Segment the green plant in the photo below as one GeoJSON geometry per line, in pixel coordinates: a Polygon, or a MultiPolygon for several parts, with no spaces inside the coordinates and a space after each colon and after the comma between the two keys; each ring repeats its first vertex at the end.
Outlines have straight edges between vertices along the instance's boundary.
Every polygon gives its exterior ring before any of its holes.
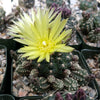
{"type": "Polygon", "coordinates": [[[100,14],[98,12],[98,14],[94,16],[94,21],[93,19],[94,25],[95,29],[96,28],[100,27],[100,14]]]}
{"type": "Polygon", "coordinates": [[[97,10],[97,6],[96,1],[89,0],[91,1],[87,0],[80,0],[80,3],[79,8],[82,10],[88,10],[90,8],[94,10],[97,10]]]}
{"type": "Polygon", "coordinates": [[[94,42],[94,43],[100,40],[100,28],[96,28],[96,29],[89,32],[88,35],[88,39],[90,42],[94,42]]]}
{"type": "Polygon", "coordinates": [[[49,8],[53,3],[59,4],[58,5],[60,6],[64,3],[63,0],[46,0],[46,3],[49,8]]]}
{"type": "Polygon", "coordinates": [[[79,26],[83,34],[87,35],[93,28],[94,30],[94,24],[92,14],[91,16],[89,12],[84,12],[82,13],[83,19],[81,21],[79,26]]]}
{"type": "Polygon", "coordinates": [[[82,34],[87,35],[87,40],[93,43],[95,43],[100,40],[100,22],[99,24],[100,20],[99,22],[100,18],[99,14],[95,15],[92,15],[88,12],[83,12],[82,14],[83,18],[79,26],[82,32],[82,34]]]}
{"type": "Polygon", "coordinates": [[[37,63],[36,60],[34,61],[27,60],[26,58],[21,58],[21,54],[19,54],[17,58],[15,72],[16,72],[21,76],[27,76],[29,78],[30,82],[30,87],[37,93],[45,93],[50,91],[51,90],[58,90],[67,89],[65,90],[72,92],[70,91],[75,91],[77,90],[79,86],[83,86],[88,84],[88,81],[86,79],[88,76],[88,74],[86,70],[81,68],[77,62],[79,59],[77,55],[72,55],[72,53],[69,54],[65,53],[56,53],[51,56],[51,60],[50,62],[42,61],[41,63],[37,63]]]}
{"type": "Polygon", "coordinates": [[[2,32],[3,31],[5,27],[4,23],[5,13],[4,9],[0,6],[0,32],[2,32]]]}
{"type": "Polygon", "coordinates": [[[32,8],[34,5],[35,0],[19,0],[19,5],[22,6],[26,7],[27,8],[32,8]]]}

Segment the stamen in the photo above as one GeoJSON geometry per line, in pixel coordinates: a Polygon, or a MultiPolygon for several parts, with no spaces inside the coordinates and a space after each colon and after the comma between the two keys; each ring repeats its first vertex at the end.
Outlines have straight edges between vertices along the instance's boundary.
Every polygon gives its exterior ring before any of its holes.
{"type": "Polygon", "coordinates": [[[41,43],[45,46],[46,46],[46,42],[44,41],[41,43]]]}

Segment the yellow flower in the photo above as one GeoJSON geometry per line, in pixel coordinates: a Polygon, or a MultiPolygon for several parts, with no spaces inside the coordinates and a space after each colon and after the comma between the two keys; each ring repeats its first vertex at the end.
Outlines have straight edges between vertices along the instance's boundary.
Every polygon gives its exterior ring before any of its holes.
{"type": "Polygon", "coordinates": [[[10,34],[15,37],[14,41],[15,40],[25,45],[25,46],[19,49],[18,51],[19,53],[23,53],[23,56],[21,57],[27,57],[27,59],[35,59],[39,57],[38,62],[40,62],[45,59],[48,63],[50,60],[50,55],[55,52],[70,52],[74,49],[73,48],[65,45],[62,41],[68,39],[71,33],[71,30],[63,30],[65,25],[67,21],[67,19],[65,19],[61,20],[61,12],[55,19],[56,13],[54,15],[53,12],[55,10],[48,11],[50,10],[46,10],[38,9],[37,13],[36,14],[33,10],[31,16],[31,17],[27,14],[25,12],[17,22],[14,21],[14,25],[13,25],[9,28],[12,33],[10,34]]]}

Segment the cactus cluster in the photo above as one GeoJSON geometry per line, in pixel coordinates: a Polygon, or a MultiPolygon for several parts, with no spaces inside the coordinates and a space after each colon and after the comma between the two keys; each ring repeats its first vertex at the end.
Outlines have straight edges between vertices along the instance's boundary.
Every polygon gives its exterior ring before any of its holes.
{"type": "Polygon", "coordinates": [[[51,90],[60,90],[64,89],[71,92],[71,91],[75,91],[81,86],[87,85],[89,82],[86,80],[88,76],[88,74],[86,70],[81,68],[81,67],[78,63],[79,57],[76,55],[71,54],[73,53],[56,53],[52,55],[50,63],[49,63],[45,61],[40,62],[42,63],[37,63],[36,60],[32,61],[30,60],[26,60],[26,58],[21,58],[22,55],[20,53],[17,57],[15,72],[16,72],[21,76],[27,76],[30,81],[30,85],[29,85],[35,92],[40,94],[42,93],[46,93],[50,91],[51,90]]]}
{"type": "Polygon", "coordinates": [[[57,5],[62,5],[63,4],[63,0],[46,0],[46,3],[49,8],[53,3],[59,4],[57,5]]]}
{"type": "Polygon", "coordinates": [[[88,34],[88,38],[87,39],[91,42],[93,43],[94,41],[94,43],[98,41],[99,39],[100,41],[100,28],[96,28],[96,29],[89,32],[88,34]]]}
{"type": "Polygon", "coordinates": [[[55,100],[88,100],[86,99],[90,100],[86,95],[85,91],[82,89],[78,89],[74,95],[67,93],[65,97],[63,97],[63,95],[59,92],[58,91],[55,95],[55,100]]]}
{"type": "Polygon", "coordinates": [[[65,3],[63,3],[60,7],[58,4],[54,3],[50,6],[50,9],[54,9],[54,13],[57,13],[56,17],[59,13],[61,13],[61,17],[64,19],[69,18],[71,14],[71,10],[70,9],[66,7],[65,3]]]}
{"type": "Polygon", "coordinates": [[[92,29],[94,29],[93,17],[91,16],[89,12],[83,12],[82,14],[83,18],[80,24],[80,26],[79,26],[83,34],[87,35],[92,29]]]}
{"type": "Polygon", "coordinates": [[[80,3],[79,8],[82,10],[86,10],[91,9],[94,10],[92,11],[97,10],[97,4],[95,0],[80,0],[80,3]]]}
{"type": "Polygon", "coordinates": [[[19,4],[20,6],[24,6],[26,8],[32,8],[34,5],[35,0],[19,0],[19,4]]]}
{"type": "Polygon", "coordinates": [[[4,23],[5,13],[4,9],[0,6],[0,32],[2,32],[3,31],[5,27],[4,23]]]}
{"type": "Polygon", "coordinates": [[[93,43],[95,43],[100,40],[100,15],[99,14],[95,15],[93,15],[88,12],[83,12],[82,14],[83,18],[79,26],[81,30],[84,35],[87,35],[87,40],[93,43]]]}

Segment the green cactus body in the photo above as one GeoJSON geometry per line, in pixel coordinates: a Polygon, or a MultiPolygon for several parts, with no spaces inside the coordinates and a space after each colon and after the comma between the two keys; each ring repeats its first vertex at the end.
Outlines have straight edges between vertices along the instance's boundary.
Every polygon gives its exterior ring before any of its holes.
{"type": "Polygon", "coordinates": [[[59,4],[57,5],[62,5],[63,4],[63,0],[46,0],[46,3],[49,8],[53,3],[59,4]]]}
{"type": "Polygon", "coordinates": [[[68,77],[64,79],[64,84],[65,88],[69,91],[76,91],[79,85],[77,81],[77,80],[74,79],[70,77],[68,77]]]}
{"type": "Polygon", "coordinates": [[[89,10],[87,9],[97,10],[97,5],[96,1],[90,1],[92,0],[89,1],[85,0],[81,0],[80,3],[79,9],[80,8],[82,10],[89,10]]]}
{"type": "Polygon", "coordinates": [[[63,89],[64,85],[64,84],[63,80],[59,79],[58,80],[56,77],[55,82],[52,83],[53,87],[55,90],[59,90],[63,89]]]}
{"type": "Polygon", "coordinates": [[[0,32],[2,32],[3,31],[5,27],[4,23],[5,13],[4,9],[0,6],[0,32]]]}
{"type": "Polygon", "coordinates": [[[17,59],[16,66],[17,66],[15,70],[18,74],[24,76],[28,76],[30,73],[32,69],[33,68],[32,63],[31,61],[26,60],[26,58],[21,58],[22,55],[19,55],[17,59]]]}
{"type": "Polygon", "coordinates": [[[83,86],[86,85],[87,81],[85,81],[87,76],[88,76],[88,72],[86,70],[82,69],[81,69],[77,71],[73,71],[72,74],[73,79],[76,79],[77,80],[79,84],[83,86]]]}
{"type": "Polygon", "coordinates": [[[93,20],[95,28],[96,28],[100,27],[100,14],[99,14],[95,16],[94,15],[94,20],[93,20]]]}
{"type": "Polygon", "coordinates": [[[78,63],[79,57],[76,55],[71,54],[73,53],[56,53],[51,55],[51,59],[49,63],[45,61],[40,62],[42,63],[38,63],[34,60],[35,61],[29,61],[25,59],[27,58],[21,58],[22,55],[19,54],[17,58],[16,65],[17,66],[15,70],[19,75],[28,77],[29,81],[30,79],[30,83],[29,85],[33,90],[34,91],[39,94],[44,93],[46,93],[51,90],[59,90],[66,89],[68,91],[76,91],[78,88],[78,86],[82,86],[87,82],[86,77],[88,75],[86,70],[81,68],[78,63]]]}
{"type": "MultiPolygon", "coordinates": [[[[58,78],[64,78],[64,73],[63,73],[66,68],[72,65],[70,64],[71,58],[71,56],[67,54],[63,53],[65,54],[61,53],[57,53],[53,55],[52,54],[51,61],[50,63],[44,62],[46,61],[41,62],[40,66],[38,68],[39,72],[39,76],[48,77],[49,75],[53,75],[58,78]]],[[[37,65],[38,67],[38,64],[37,65]]]]}
{"type": "Polygon", "coordinates": [[[87,20],[84,20],[84,17],[83,20],[81,22],[80,26],[79,26],[83,34],[87,35],[90,31],[94,28],[93,17],[91,17],[87,20]]]}
{"type": "Polygon", "coordinates": [[[25,8],[30,8],[34,6],[34,4],[35,0],[19,0],[19,5],[22,6],[27,7],[25,8]]]}
{"type": "Polygon", "coordinates": [[[98,32],[95,32],[95,30],[93,30],[89,32],[88,37],[89,38],[87,38],[90,42],[95,43],[100,40],[100,32],[96,33],[98,32]]]}
{"type": "Polygon", "coordinates": [[[30,87],[37,93],[44,93],[45,91],[49,91],[48,90],[50,86],[50,85],[47,80],[46,78],[42,77],[38,77],[32,82],[34,83],[30,84],[30,87]]]}

